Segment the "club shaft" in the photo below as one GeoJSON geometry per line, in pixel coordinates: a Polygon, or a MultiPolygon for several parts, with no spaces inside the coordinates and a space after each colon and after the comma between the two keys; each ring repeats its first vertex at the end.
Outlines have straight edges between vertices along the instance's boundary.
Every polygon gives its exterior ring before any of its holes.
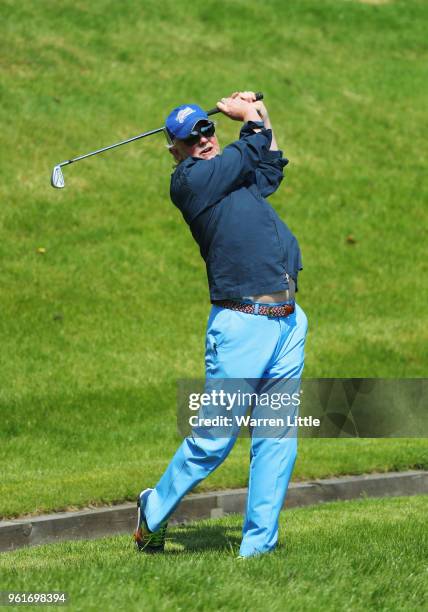
{"type": "Polygon", "coordinates": [[[114,144],[109,146],[104,147],[95,151],[82,155],[66,161],[62,162],[59,166],[64,166],[72,163],[106,151],[129,143],[143,138],[150,135],[164,131],[164,127],[149,131],[125,140],[114,144]]]}

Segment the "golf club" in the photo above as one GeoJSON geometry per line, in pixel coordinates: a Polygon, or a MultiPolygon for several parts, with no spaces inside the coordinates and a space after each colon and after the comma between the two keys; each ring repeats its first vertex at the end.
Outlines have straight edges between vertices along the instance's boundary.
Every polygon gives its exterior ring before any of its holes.
{"type": "MultiPolygon", "coordinates": [[[[164,132],[168,142],[171,143],[168,133],[165,127],[161,127],[138,135],[122,141],[86,154],[64,161],[56,165],[55,166],[52,172],[51,179],[51,183],[52,187],[60,189],[64,188],[65,184],[62,167],[81,160],[104,152],[143,138],[160,132],[164,132]]],[[[206,112],[208,116],[221,112],[216,107],[206,112]]],[[[256,95],[256,100],[260,100],[263,99],[263,94],[259,92],[256,95]]]]}

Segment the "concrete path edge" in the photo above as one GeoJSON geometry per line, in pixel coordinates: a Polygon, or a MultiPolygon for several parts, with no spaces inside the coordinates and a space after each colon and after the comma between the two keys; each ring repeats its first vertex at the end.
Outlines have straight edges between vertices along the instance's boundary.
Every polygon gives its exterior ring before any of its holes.
{"type": "MultiPolygon", "coordinates": [[[[22,547],[46,544],[69,540],[85,540],[120,534],[132,533],[136,519],[136,503],[127,503],[119,505],[79,511],[58,513],[8,521],[0,521],[0,552],[11,551],[22,547]]],[[[334,501],[339,501],[370,497],[389,497],[428,494],[428,471],[417,470],[412,471],[350,476],[291,483],[287,492],[286,508],[300,507],[334,501]]],[[[245,509],[247,488],[187,495],[170,519],[170,524],[182,524],[192,521],[209,518],[218,518],[231,513],[243,514],[245,509]]]]}

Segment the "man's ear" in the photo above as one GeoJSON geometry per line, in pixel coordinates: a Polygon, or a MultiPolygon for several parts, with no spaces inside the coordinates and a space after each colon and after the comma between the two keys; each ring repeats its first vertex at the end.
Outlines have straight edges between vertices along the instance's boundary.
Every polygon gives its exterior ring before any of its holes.
{"type": "Polygon", "coordinates": [[[172,145],[168,150],[177,162],[178,162],[182,161],[182,157],[179,150],[177,149],[175,145],[172,145]]]}

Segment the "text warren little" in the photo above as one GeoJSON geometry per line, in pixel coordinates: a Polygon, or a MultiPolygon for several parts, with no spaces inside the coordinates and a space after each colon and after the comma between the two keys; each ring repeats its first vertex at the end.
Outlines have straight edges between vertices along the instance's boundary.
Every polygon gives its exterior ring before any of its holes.
{"type": "Polygon", "coordinates": [[[218,416],[211,418],[204,418],[194,415],[189,418],[189,424],[193,427],[231,427],[234,425],[238,426],[253,427],[320,427],[320,419],[309,416],[288,416],[285,418],[255,418],[248,415],[235,415],[234,417],[218,416]]]}

